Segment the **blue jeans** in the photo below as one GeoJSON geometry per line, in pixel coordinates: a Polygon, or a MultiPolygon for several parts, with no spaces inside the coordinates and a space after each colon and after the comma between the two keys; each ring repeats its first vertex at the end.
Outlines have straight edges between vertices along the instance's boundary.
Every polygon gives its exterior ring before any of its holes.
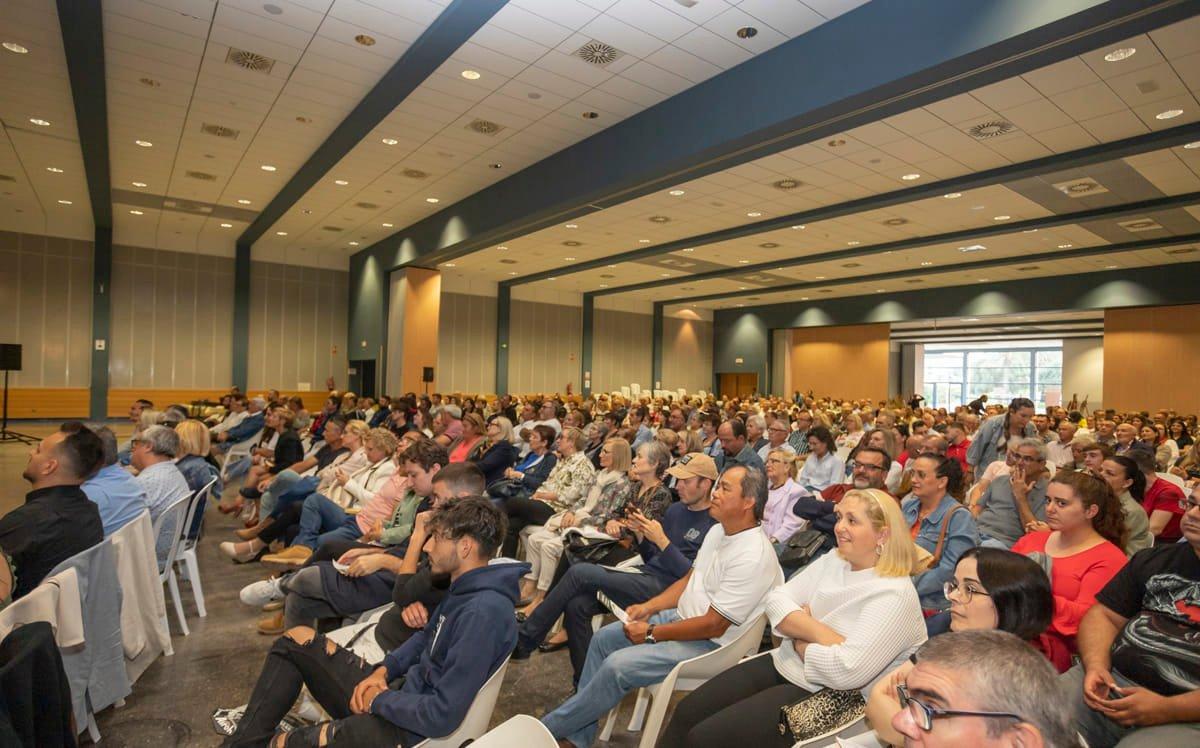
{"type": "Polygon", "coordinates": [[[300,521],[300,529],[294,544],[307,546],[315,551],[321,543],[334,538],[357,539],[361,534],[355,517],[346,513],[340,506],[322,495],[314,493],[305,498],[300,521]]]}
{"type": "Polygon", "coordinates": [[[302,501],[316,490],[319,485],[319,479],[315,476],[302,477],[293,471],[285,470],[276,477],[271,486],[260,501],[260,515],[270,515],[276,518],[281,514],[282,510],[292,503],[302,501]]]}
{"type": "Polygon", "coordinates": [[[251,458],[248,456],[236,459],[233,463],[226,465],[225,473],[227,484],[247,474],[252,464],[251,458]]]}
{"type": "MultiPolygon", "coordinates": [[[[591,641],[586,662],[576,694],[542,718],[542,722],[556,738],[568,740],[579,748],[589,748],[595,740],[599,720],[618,704],[629,691],[660,682],[678,663],[716,649],[718,645],[711,640],[663,642],[651,645],[632,645],[625,636],[623,624],[616,622],[599,630],[591,641]]],[[[677,610],[659,612],[650,618],[650,623],[663,624],[680,620],[677,610]]]]}
{"type": "Polygon", "coordinates": [[[985,547],[994,548],[1002,550],[1011,550],[1012,544],[1006,542],[1000,539],[994,538],[982,532],[980,534],[980,547],[985,547]]]}

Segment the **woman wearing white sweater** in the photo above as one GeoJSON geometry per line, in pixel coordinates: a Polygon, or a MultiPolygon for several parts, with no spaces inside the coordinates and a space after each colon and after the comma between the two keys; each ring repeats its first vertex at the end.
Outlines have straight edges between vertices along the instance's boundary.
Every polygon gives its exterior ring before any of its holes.
{"type": "Polygon", "coordinates": [[[784,638],[781,646],[766,655],[748,659],[693,691],[678,706],[659,746],[680,747],[751,745],[759,748],[792,746],[793,740],[779,733],[780,709],[824,688],[867,691],[875,680],[909,656],[927,638],[920,605],[909,576],[917,554],[897,502],[887,494],[875,489],[849,491],[837,506],[837,552],[822,556],[768,596],[766,611],[776,635],[784,638]]]}

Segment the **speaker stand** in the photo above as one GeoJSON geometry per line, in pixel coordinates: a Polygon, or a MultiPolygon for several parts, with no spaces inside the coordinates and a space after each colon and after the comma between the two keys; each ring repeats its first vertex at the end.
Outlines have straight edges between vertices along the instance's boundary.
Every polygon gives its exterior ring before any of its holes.
{"type": "Polygon", "coordinates": [[[9,372],[6,368],[4,372],[3,395],[3,401],[2,410],[0,410],[0,443],[17,442],[30,445],[37,444],[41,439],[20,432],[14,431],[8,429],[8,388],[9,372]]]}

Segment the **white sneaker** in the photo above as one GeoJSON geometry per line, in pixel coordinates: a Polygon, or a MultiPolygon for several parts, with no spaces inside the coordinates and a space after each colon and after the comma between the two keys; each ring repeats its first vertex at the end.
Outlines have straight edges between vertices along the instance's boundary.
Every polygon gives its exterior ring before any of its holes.
{"type": "Polygon", "coordinates": [[[241,602],[252,607],[260,608],[270,602],[284,598],[285,594],[281,587],[282,577],[273,578],[252,583],[242,588],[239,594],[241,602]]]}

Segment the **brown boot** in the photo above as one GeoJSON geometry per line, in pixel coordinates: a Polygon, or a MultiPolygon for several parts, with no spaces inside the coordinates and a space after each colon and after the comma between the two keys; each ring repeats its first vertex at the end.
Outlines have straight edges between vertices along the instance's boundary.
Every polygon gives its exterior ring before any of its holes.
{"type": "Polygon", "coordinates": [[[263,617],[258,621],[257,628],[259,634],[264,635],[278,636],[283,634],[285,630],[284,621],[284,614],[283,609],[271,615],[263,617]]]}

